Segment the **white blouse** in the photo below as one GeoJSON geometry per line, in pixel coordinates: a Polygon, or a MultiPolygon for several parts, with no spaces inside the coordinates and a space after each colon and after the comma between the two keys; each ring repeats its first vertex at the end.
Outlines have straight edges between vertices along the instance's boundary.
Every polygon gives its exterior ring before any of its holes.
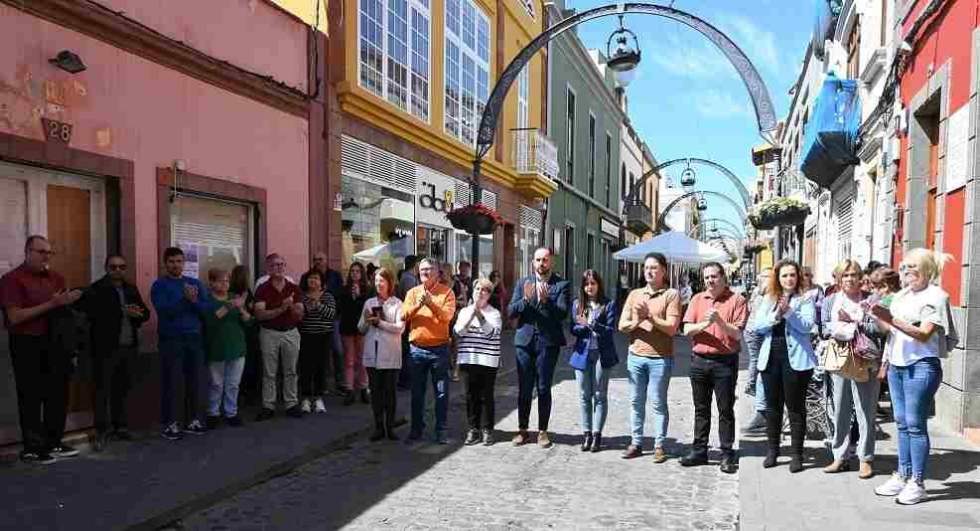
{"type": "Polygon", "coordinates": [[[948,295],[938,286],[930,285],[924,289],[916,292],[909,288],[902,289],[894,297],[889,309],[894,317],[911,324],[917,325],[927,322],[932,323],[938,327],[926,342],[917,341],[903,332],[893,327],[889,335],[886,350],[889,362],[894,365],[904,367],[909,366],[922,359],[932,357],[938,357],[946,354],[947,338],[950,329],[948,295]]]}
{"type": "Polygon", "coordinates": [[[364,366],[379,369],[400,369],[402,364],[401,337],[405,326],[402,315],[402,301],[396,297],[391,296],[382,304],[377,297],[373,297],[366,302],[358,323],[359,330],[365,335],[362,354],[364,366]],[[376,327],[365,321],[372,313],[372,308],[382,306],[382,318],[376,327]]]}

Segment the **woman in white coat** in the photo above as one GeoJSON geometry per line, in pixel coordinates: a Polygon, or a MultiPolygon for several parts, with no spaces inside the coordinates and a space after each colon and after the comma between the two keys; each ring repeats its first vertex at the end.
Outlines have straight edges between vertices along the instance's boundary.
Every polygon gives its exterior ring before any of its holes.
{"type": "Polygon", "coordinates": [[[393,274],[385,268],[379,268],[375,274],[375,287],[378,295],[366,301],[358,323],[358,328],[364,336],[363,349],[363,361],[368,373],[372,407],[375,423],[375,430],[370,437],[370,441],[377,441],[386,437],[390,440],[399,440],[394,431],[394,421],[396,409],[396,387],[398,375],[402,364],[402,354],[401,338],[404,328],[404,323],[401,310],[402,301],[395,296],[396,283],[393,274]]]}

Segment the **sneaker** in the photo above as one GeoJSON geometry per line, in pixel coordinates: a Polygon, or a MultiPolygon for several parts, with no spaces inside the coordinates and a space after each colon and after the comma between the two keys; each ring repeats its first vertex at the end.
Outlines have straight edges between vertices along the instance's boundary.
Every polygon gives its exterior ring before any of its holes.
{"type": "Polygon", "coordinates": [[[303,399],[301,403],[300,410],[301,408],[302,413],[310,413],[312,412],[311,405],[310,401],[307,399],[303,399]]]}
{"type": "Polygon", "coordinates": [[[884,483],[874,489],[875,494],[879,496],[897,496],[903,491],[905,486],[908,481],[896,472],[884,483]]]}
{"type": "Polygon", "coordinates": [[[322,399],[321,398],[317,398],[314,403],[314,412],[319,414],[320,413],[325,413],[326,411],[324,403],[322,399]]]}
{"type": "Polygon", "coordinates": [[[33,451],[24,451],[20,453],[20,460],[26,463],[39,464],[52,464],[58,460],[46,451],[33,451]]]}
{"type": "Polygon", "coordinates": [[[194,419],[184,428],[183,433],[189,433],[193,435],[201,435],[205,434],[208,430],[198,419],[194,419]]]}
{"type": "Polygon", "coordinates": [[[484,429],[482,433],[482,442],[484,446],[492,446],[495,442],[493,430],[489,429],[484,429]]]}
{"type": "Polygon", "coordinates": [[[231,417],[227,417],[226,420],[227,424],[232,427],[241,427],[244,423],[240,415],[236,415],[231,417]]]}
{"type": "Polygon", "coordinates": [[[926,498],[927,495],[923,483],[910,479],[898,495],[895,501],[899,504],[904,505],[913,505],[922,501],[926,498]]]}
{"type": "Polygon", "coordinates": [[[295,418],[302,418],[304,415],[304,413],[299,406],[294,406],[287,409],[286,414],[288,417],[295,418]]]}
{"type": "Polygon", "coordinates": [[[165,439],[173,441],[179,440],[183,438],[183,436],[176,422],[172,422],[161,431],[161,436],[165,439]]]}
{"type": "Polygon", "coordinates": [[[219,427],[220,420],[220,416],[216,416],[207,415],[205,423],[208,430],[213,430],[219,427]]]}
{"type": "Polygon", "coordinates": [[[767,427],[765,416],[760,412],[756,412],[755,416],[752,419],[747,425],[743,427],[742,432],[743,435],[754,436],[766,435],[766,425],[767,427]]]}
{"type": "Polygon", "coordinates": [[[63,458],[74,457],[79,455],[79,451],[76,449],[64,443],[60,443],[50,448],[49,452],[53,457],[58,458],[63,458]]]}
{"type": "Polygon", "coordinates": [[[481,441],[481,436],[479,431],[475,429],[470,429],[467,434],[464,444],[468,446],[476,444],[481,441]]]}
{"type": "Polygon", "coordinates": [[[259,422],[271,419],[275,417],[275,410],[267,408],[263,408],[257,416],[255,420],[259,422]]]}
{"type": "Polygon", "coordinates": [[[658,464],[663,463],[667,461],[668,457],[665,451],[662,447],[656,447],[654,450],[654,454],[653,461],[658,464]]]}

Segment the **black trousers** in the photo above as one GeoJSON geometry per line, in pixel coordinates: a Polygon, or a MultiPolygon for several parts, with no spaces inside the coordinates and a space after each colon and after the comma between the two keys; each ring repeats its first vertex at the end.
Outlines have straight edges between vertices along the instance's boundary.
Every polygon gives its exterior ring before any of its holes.
{"type": "Polygon", "coordinates": [[[735,436],[735,418],[734,409],[738,370],[738,354],[706,355],[693,354],[690,369],[690,375],[695,413],[694,437],[691,451],[707,454],[711,422],[711,402],[713,394],[719,413],[718,428],[720,445],[723,452],[731,452],[735,436]]]}
{"type": "Polygon", "coordinates": [[[405,388],[411,388],[411,373],[409,361],[410,348],[409,337],[409,331],[407,327],[403,334],[401,343],[402,347],[402,365],[398,377],[398,386],[405,388]]]}
{"type": "Polygon", "coordinates": [[[298,363],[299,393],[304,398],[312,397],[319,398],[323,391],[324,380],[323,376],[330,353],[331,333],[317,334],[302,333],[298,363]]]}
{"type": "Polygon", "coordinates": [[[371,402],[376,428],[385,431],[390,434],[394,426],[397,403],[397,392],[396,387],[399,375],[399,369],[379,369],[367,367],[371,397],[371,402]]]}
{"type": "Polygon", "coordinates": [[[40,451],[48,449],[61,443],[65,428],[68,373],[69,360],[66,353],[50,348],[48,338],[44,336],[37,336],[10,334],[9,342],[18,401],[18,410],[24,449],[28,451],[40,451]]]}
{"type": "Polygon", "coordinates": [[[806,425],[806,414],[805,401],[807,389],[813,370],[799,371],[793,370],[789,363],[785,339],[773,337],[767,368],[761,373],[765,387],[766,403],[767,436],[770,449],[778,450],[780,443],[784,404],[789,416],[791,435],[791,454],[802,456],[806,425]]]}
{"type": "Polygon", "coordinates": [[[130,375],[130,362],[137,352],[136,347],[130,346],[118,348],[109,352],[98,353],[92,358],[95,389],[95,399],[94,410],[96,430],[101,433],[108,431],[111,418],[111,427],[115,429],[125,429],[128,425],[126,403],[131,384],[130,375]]]}
{"type": "Polygon", "coordinates": [[[497,368],[471,364],[462,364],[459,369],[466,375],[466,402],[467,416],[470,429],[493,429],[495,421],[495,411],[494,390],[497,368]]]}

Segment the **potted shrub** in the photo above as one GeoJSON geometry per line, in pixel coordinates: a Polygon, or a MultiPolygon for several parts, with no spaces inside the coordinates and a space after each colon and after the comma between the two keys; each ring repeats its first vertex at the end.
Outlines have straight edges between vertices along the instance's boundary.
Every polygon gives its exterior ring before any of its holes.
{"type": "Polygon", "coordinates": [[[750,221],[756,229],[767,230],[780,226],[791,226],[803,224],[810,211],[809,206],[799,199],[787,197],[776,197],[760,203],[749,216],[750,221]]]}
{"type": "Polygon", "coordinates": [[[503,218],[493,209],[481,204],[473,204],[455,208],[445,215],[454,228],[464,231],[471,234],[491,234],[497,226],[503,223],[503,218]]]}
{"type": "Polygon", "coordinates": [[[746,255],[750,255],[755,254],[762,251],[767,248],[767,244],[760,240],[748,240],[744,245],[743,251],[746,255]]]}

